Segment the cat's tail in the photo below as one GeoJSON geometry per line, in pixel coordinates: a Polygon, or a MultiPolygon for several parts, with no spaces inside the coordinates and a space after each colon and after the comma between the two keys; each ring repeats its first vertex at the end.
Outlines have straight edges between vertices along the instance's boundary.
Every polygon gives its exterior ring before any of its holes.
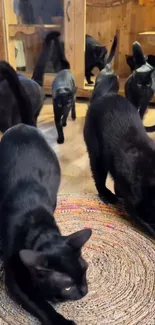
{"type": "Polygon", "coordinates": [[[155,125],[151,126],[146,127],[145,125],[145,128],[146,132],[151,132],[149,133],[154,132],[155,132],[155,125]]]}
{"type": "Polygon", "coordinates": [[[136,68],[146,64],[146,58],[142,50],[142,48],[139,42],[135,41],[132,46],[133,55],[136,67],[136,68]]]}
{"type": "Polygon", "coordinates": [[[13,68],[8,62],[4,61],[0,61],[0,80],[7,80],[8,83],[17,101],[21,117],[22,123],[30,125],[35,125],[33,121],[32,108],[31,102],[20,81],[16,72],[13,68]]]}
{"type": "Polygon", "coordinates": [[[32,79],[38,83],[41,87],[43,87],[44,75],[45,70],[46,66],[49,56],[51,48],[51,41],[54,40],[58,39],[60,35],[61,35],[59,31],[52,31],[47,34],[44,40],[43,47],[42,51],[37,61],[33,72],[32,79]]]}
{"type": "Polygon", "coordinates": [[[118,38],[116,34],[114,37],[114,38],[111,48],[109,55],[106,61],[106,64],[110,64],[112,60],[115,55],[118,42],[118,38]]]}
{"type": "Polygon", "coordinates": [[[62,70],[66,69],[70,69],[70,64],[65,55],[65,52],[62,46],[62,44],[58,38],[56,40],[55,38],[55,43],[58,53],[59,59],[61,63],[61,68],[62,70]]]}

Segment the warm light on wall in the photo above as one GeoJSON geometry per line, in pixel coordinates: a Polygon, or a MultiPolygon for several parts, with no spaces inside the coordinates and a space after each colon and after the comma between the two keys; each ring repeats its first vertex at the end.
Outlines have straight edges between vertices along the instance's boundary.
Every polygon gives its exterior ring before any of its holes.
{"type": "Polygon", "coordinates": [[[155,0],[139,0],[139,5],[146,6],[151,6],[155,5],[155,0]]]}
{"type": "MultiPolygon", "coordinates": [[[[87,0],[86,2],[87,6],[98,7],[111,7],[119,5],[130,2],[130,1],[134,1],[132,0],[87,0]]],[[[144,0],[140,0],[138,1],[142,1],[144,0]]]]}

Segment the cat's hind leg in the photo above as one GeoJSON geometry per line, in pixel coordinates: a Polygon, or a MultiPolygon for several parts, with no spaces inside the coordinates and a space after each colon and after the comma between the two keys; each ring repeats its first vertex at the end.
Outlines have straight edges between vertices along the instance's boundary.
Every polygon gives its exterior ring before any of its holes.
{"type": "Polygon", "coordinates": [[[106,180],[108,172],[108,168],[106,164],[106,157],[104,160],[104,151],[101,151],[100,148],[98,141],[94,134],[91,134],[91,137],[85,135],[85,139],[87,146],[90,161],[90,165],[93,176],[95,183],[99,196],[104,203],[109,203],[114,204],[117,202],[117,198],[106,186],[106,180]]]}

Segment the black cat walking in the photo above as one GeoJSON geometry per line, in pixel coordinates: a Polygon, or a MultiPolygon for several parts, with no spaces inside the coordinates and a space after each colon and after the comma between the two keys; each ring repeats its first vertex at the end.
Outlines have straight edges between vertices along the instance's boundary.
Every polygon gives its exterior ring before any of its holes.
{"type": "Polygon", "coordinates": [[[67,120],[70,110],[71,112],[72,121],[76,119],[76,111],[75,104],[77,88],[75,85],[75,82],[74,77],[72,73],[69,69],[65,69],[61,71],[60,71],[55,78],[52,84],[52,92],[53,102],[54,116],[56,128],[57,128],[58,136],[57,142],[61,145],[64,141],[64,136],[63,129],[67,124],[67,120]]]}

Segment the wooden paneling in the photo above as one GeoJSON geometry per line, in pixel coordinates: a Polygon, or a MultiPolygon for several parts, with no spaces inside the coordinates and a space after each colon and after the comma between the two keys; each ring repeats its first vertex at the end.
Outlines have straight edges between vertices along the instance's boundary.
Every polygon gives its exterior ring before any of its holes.
{"type": "Polygon", "coordinates": [[[70,63],[72,71],[74,72],[75,77],[76,81],[76,85],[80,88],[84,88],[84,75],[85,65],[84,61],[85,43],[85,37],[86,29],[85,31],[86,23],[86,0],[74,0],[70,1],[68,0],[64,0],[65,18],[64,26],[65,34],[65,49],[66,55],[70,63]]]}
{"type": "Polygon", "coordinates": [[[6,54],[5,39],[4,21],[3,9],[3,5],[2,0],[0,0],[0,45],[1,43],[0,50],[0,60],[4,60],[6,58],[6,54]]]}
{"type": "Polygon", "coordinates": [[[130,71],[126,63],[125,54],[130,54],[132,50],[132,41],[138,40],[141,44],[146,54],[155,54],[155,36],[141,36],[137,34],[144,31],[155,30],[155,3],[151,6],[142,6],[138,4],[137,0],[134,0],[127,3],[113,7],[108,8],[104,7],[95,7],[87,5],[86,18],[86,29],[87,33],[93,36],[109,49],[113,40],[115,33],[119,36],[118,52],[116,56],[114,64],[118,74],[122,77],[125,77],[129,75],[130,71]]]}

